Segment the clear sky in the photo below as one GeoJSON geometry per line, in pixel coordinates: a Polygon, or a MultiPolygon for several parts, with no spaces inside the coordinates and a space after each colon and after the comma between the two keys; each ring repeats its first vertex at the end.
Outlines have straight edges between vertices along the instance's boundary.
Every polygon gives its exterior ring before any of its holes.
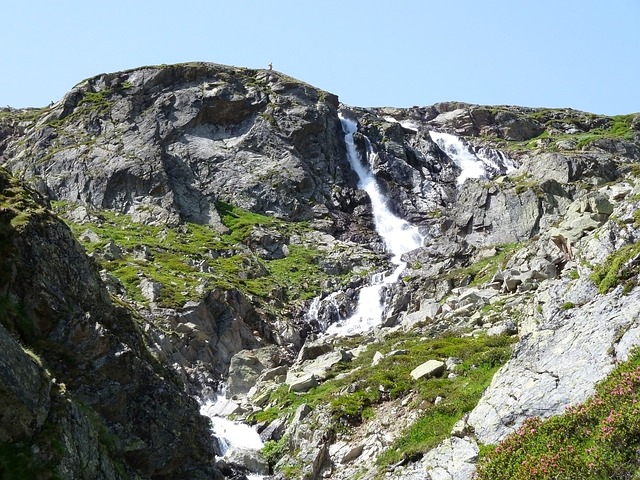
{"type": "Polygon", "coordinates": [[[174,1],[113,0],[101,2],[69,0],[7,1],[0,10],[0,106],[42,106],[59,99],[78,82],[93,75],[153,64],[205,61],[264,69],[270,61],[280,71],[338,95],[343,103],[360,107],[429,105],[441,101],[456,100],[488,105],[509,104],[536,107],[568,107],[603,114],[640,113],[640,0],[439,0],[315,0],[202,0],[174,1]]]}

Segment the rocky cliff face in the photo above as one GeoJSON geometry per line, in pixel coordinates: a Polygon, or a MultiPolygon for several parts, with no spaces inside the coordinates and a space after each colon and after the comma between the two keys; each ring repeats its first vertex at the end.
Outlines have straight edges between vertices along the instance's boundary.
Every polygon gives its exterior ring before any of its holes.
{"type": "Polygon", "coordinates": [[[351,174],[340,153],[340,126],[337,118],[338,98],[280,74],[204,64],[144,68],[122,73],[102,75],[79,84],[43,116],[24,136],[25,144],[7,151],[8,164],[50,198],[76,202],[131,214],[145,222],[176,224],[183,220],[222,228],[215,204],[220,200],[257,212],[273,211],[277,217],[298,220],[324,217],[337,199],[332,191],[333,184],[344,185],[351,174]]]}
{"type": "MultiPolygon", "coordinates": [[[[4,416],[0,417],[0,472],[27,451],[31,470],[85,478],[193,478],[217,474],[210,434],[192,396],[205,397],[229,377],[228,392],[235,415],[257,425],[268,444],[265,453],[276,478],[373,478],[385,469],[389,478],[471,478],[481,444],[496,444],[531,416],[548,417],[590,397],[595,385],[637,345],[637,280],[639,115],[607,117],[572,110],[488,107],[453,102],[407,109],[346,107],[333,95],[276,72],[198,63],[144,68],[99,76],[82,82],[57,103],[38,111],[2,110],[0,117],[0,161],[15,177],[2,172],[0,299],[2,306],[3,373],[1,379],[4,416]],[[362,286],[386,266],[388,255],[373,225],[372,208],[349,165],[339,114],[359,122],[354,142],[394,213],[420,227],[426,245],[403,256],[408,265],[397,282],[384,288],[385,312],[382,327],[356,338],[327,337],[321,330],[353,312],[362,286]],[[424,424],[440,426],[426,434],[424,424]]],[[[243,457],[217,466],[229,477],[259,462],[243,457]]]]}
{"type": "Polygon", "coordinates": [[[132,313],[112,301],[100,280],[97,270],[64,223],[51,214],[42,198],[21,186],[3,170],[0,174],[1,234],[1,276],[2,325],[0,335],[3,346],[1,439],[3,444],[3,462],[0,469],[9,478],[21,469],[32,473],[55,474],[67,478],[126,478],[137,474],[152,478],[209,478],[215,475],[208,425],[198,413],[195,401],[183,393],[180,385],[169,371],[150,355],[132,313]]]}

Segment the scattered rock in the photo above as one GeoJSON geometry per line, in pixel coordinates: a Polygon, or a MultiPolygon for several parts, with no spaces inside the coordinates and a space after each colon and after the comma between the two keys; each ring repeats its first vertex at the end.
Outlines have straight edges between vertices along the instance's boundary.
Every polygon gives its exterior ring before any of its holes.
{"type": "Polygon", "coordinates": [[[333,350],[333,346],[331,344],[324,336],[314,341],[305,343],[301,349],[299,353],[296,361],[300,363],[306,360],[312,360],[320,356],[333,350]]]}
{"type": "Polygon", "coordinates": [[[261,475],[269,475],[269,466],[267,462],[258,451],[249,449],[233,448],[228,451],[225,455],[225,459],[227,463],[241,466],[253,473],[261,475]]]}
{"type": "Polygon", "coordinates": [[[158,282],[153,281],[146,278],[142,278],[139,284],[139,288],[142,296],[147,300],[154,303],[159,300],[162,287],[162,285],[158,282]]]}
{"type": "Polygon", "coordinates": [[[298,376],[294,375],[287,375],[286,383],[289,385],[289,391],[298,393],[305,392],[319,385],[316,375],[312,373],[304,373],[298,376]]]}
{"type": "Polygon", "coordinates": [[[486,332],[488,336],[510,335],[514,335],[518,333],[517,327],[513,321],[507,320],[491,327],[486,332]]]}
{"type": "Polygon", "coordinates": [[[376,351],[373,357],[371,365],[372,367],[376,366],[384,359],[384,355],[378,351],[376,351]]]}
{"type": "Polygon", "coordinates": [[[415,380],[426,377],[440,376],[445,370],[445,363],[441,361],[435,360],[430,360],[413,369],[409,375],[415,380]]]}
{"type": "Polygon", "coordinates": [[[95,232],[90,229],[88,229],[83,232],[79,238],[81,241],[85,242],[96,243],[101,241],[101,238],[95,232]]]}
{"type": "Polygon", "coordinates": [[[260,434],[262,441],[265,442],[272,440],[278,440],[281,438],[285,431],[288,418],[285,416],[279,417],[271,422],[260,434]]]}

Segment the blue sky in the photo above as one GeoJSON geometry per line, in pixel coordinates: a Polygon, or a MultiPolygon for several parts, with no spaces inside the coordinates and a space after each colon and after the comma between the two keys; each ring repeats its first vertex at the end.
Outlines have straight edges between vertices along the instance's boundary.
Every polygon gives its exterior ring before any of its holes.
{"type": "Polygon", "coordinates": [[[495,0],[395,0],[310,1],[298,0],[192,0],[188,2],[119,0],[104,2],[35,0],[8,3],[2,7],[0,37],[0,106],[42,106],[59,99],[78,82],[93,75],[153,64],[205,61],[263,69],[272,61],[275,69],[338,95],[342,102],[356,107],[429,105],[441,101],[456,100],[488,105],[509,104],[536,107],[568,107],[603,114],[640,113],[640,0],[541,0],[526,2],[495,0]]]}

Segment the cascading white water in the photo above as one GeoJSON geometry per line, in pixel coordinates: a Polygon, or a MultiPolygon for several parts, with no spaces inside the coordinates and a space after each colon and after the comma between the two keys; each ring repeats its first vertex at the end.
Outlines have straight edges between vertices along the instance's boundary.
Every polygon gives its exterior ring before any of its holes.
{"type": "MultiPolygon", "coordinates": [[[[361,289],[359,295],[358,305],[353,315],[329,326],[326,331],[329,334],[345,335],[363,332],[381,324],[383,311],[380,295],[383,287],[395,283],[406,266],[400,259],[403,254],[422,246],[424,238],[419,232],[417,227],[394,215],[387,206],[387,200],[380,190],[373,175],[361,161],[354,142],[353,136],[357,129],[357,123],[340,115],[342,125],[344,133],[348,159],[353,170],[357,173],[359,180],[358,187],[366,191],[370,199],[376,230],[383,240],[387,249],[392,255],[391,262],[397,266],[390,276],[377,275],[372,278],[370,285],[361,289]]],[[[375,155],[370,148],[367,155],[375,155]]]]}
{"type": "MultiPolygon", "coordinates": [[[[252,450],[257,451],[263,448],[264,444],[258,433],[248,425],[240,422],[231,421],[226,417],[237,405],[225,398],[225,389],[223,388],[211,399],[205,401],[201,404],[200,413],[210,419],[212,423],[212,433],[217,438],[219,447],[224,458],[234,450],[252,450]]],[[[261,480],[265,476],[252,474],[246,477],[250,480],[261,480]]]]}
{"type": "Polygon", "coordinates": [[[502,153],[496,150],[489,150],[485,149],[475,153],[465,142],[458,137],[454,135],[442,132],[429,131],[429,134],[431,138],[449,158],[451,158],[461,170],[461,172],[457,180],[458,185],[462,185],[468,178],[490,178],[498,174],[508,173],[516,168],[516,164],[502,153]]]}

